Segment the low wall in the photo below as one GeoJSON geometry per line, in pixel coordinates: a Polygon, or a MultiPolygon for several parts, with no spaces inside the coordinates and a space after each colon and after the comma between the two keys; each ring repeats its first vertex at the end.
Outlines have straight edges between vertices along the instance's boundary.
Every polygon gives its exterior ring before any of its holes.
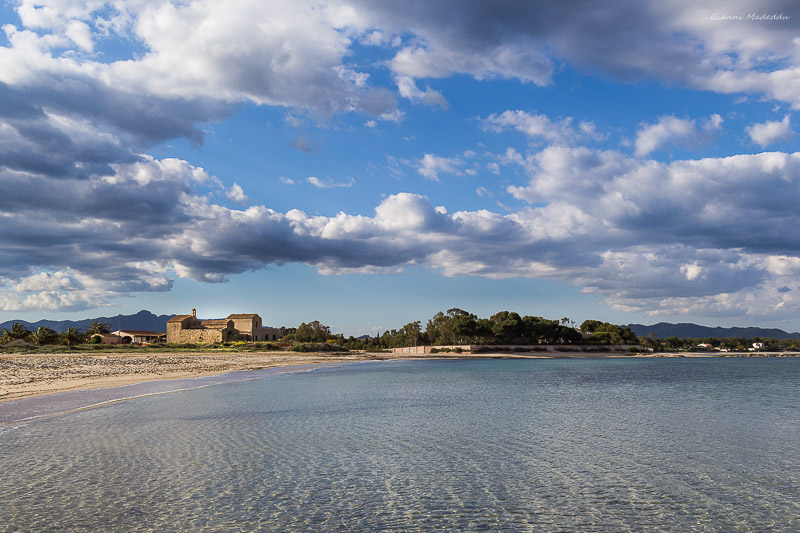
{"type": "Polygon", "coordinates": [[[431,353],[431,349],[435,349],[439,350],[448,349],[452,351],[459,349],[464,353],[520,352],[529,352],[533,353],[540,352],[629,352],[633,349],[642,351],[641,345],[570,345],[456,345],[434,346],[422,346],[391,348],[392,353],[423,354],[431,353]]]}

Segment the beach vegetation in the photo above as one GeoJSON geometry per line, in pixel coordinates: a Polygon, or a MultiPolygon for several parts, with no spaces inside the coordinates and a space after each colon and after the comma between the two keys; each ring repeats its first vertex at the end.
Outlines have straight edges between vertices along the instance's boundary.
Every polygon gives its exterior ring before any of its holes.
{"type": "Polygon", "coordinates": [[[3,328],[0,331],[0,340],[4,343],[9,343],[18,340],[25,340],[31,333],[26,327],[25,325],[19,322],[16,322],[12,324],[11,328],[3,328]]]}
{"type": "Polygon", "coordinates": [[[100,335],[107,334],[111,332],[110,325],[107,323],[101,322],[98,320],[91,320],[89,327],[86,332],[87,339],[95,335],[100,335]]]}
{"type": "Polygon", "coordinates": [[[68,327],[65,331],[61,333],[61,339],[63,344],[70,346],[81,343],[85,341],[85,337],[80,328],[74,327],[68,327]]]}
{"type": "Polygon", "coordinates": [[[347,352],[348,350],[337,344],[330,344],[326,342],[311,342],[307,343],[297,343],[291,346],[290,351],[297,352],[347,352]]]}
{"type": "Polygon", "coordinates": [[[330,327],[322,324],[317,320],[307,323],[303,322],[296,328],[292,328],[294,331],[282,333],[280,336],[281,340],[285,342],[310,343],[324,343],[331,338],[336,338],[331,335],[330,327]]]}
{"type": "Polygon", "coordinates": [[[50,328],[45,326],[39,326],[36,331],[30,333],[29,340],[38,346],[53,344],[58,341],[58,334],[50,328]]]}
{"type": "Polygon", "coordinates": [[[186,352],[249,352],[290,350],[298,352],[334,352],[351,351],[380,352],[401,347],[434,346],[432,353],[459,353],[459,346],[472,346],[471,353],[492,352],[507,346],[506,351],[570,351],[569,345],[590,345],[592,351],[603,351],[611,346],[632,345],[631,351],[678,352],[702,350],[725,353],[752,352],[754,343],[758,343],[760,352],[797,351],[799,342],[795,339],[780,340],[761,338],[657,338],[652,333],[644,337],[637,337],[630,327],[596,320],[586,320],[578,327],[567,317],[556,320],[504,310],[483,318],[457,307],[435,313],[427,322],[412,321],[397,329],[386,329],[375,336],[365,335],[357,338],[331,332],[331,328],[317,320],[302,323],[296,327],[281,327],[279,342],[233,342],[210,344],[172,344],[160,343],[148,346],[130,344],[122,345],[102,344],[101,331],[107,331],[109,325],[92,320],[85,336],[78,328],[70,328],[59,334],[46,327],[39,327],[35,332],[28,331],[23,323],[13,323],[10,328],[0,330],[0,353],[73,353],[78,352],[107,353],[186,352]]]}
{"type": "Polygon", "coordinates": [[[580,326],[581,333],[584,334],[588,344],[636,344],[639,342],[636,335],[630,327],[626,326],[621,326],[596,320],[585,320],[580,326]]]}

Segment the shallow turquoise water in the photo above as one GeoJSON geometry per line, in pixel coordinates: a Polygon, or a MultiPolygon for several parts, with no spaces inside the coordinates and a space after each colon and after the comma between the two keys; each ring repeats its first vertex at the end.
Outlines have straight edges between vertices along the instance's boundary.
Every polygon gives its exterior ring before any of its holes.
{"type": "Polygon", "coordinates": [[[565,360],[400,361],[358,364],[280,375],[131,400],[0,429],[0,531],[55,530],[454,530],[743,531],[796,530],[800,528],[800,359],[599,359],[565,360]]]}

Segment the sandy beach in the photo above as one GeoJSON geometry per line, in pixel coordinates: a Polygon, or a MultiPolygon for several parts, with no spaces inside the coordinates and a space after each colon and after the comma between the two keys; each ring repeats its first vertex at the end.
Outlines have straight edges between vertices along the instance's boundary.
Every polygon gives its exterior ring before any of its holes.
{"type": "Polygon", "coordinates": [[[27,355],[0,355],[0,402],[68,391],[120,386],[149,381],[207,376],[235,371],[302,365],[375,360],[435,358],[472,358],[501,357],[507,358],[594,357],[615,357],[621,354],[597,354],[575,353],[517,355],[513,354],[482,354],[476,355],[434,354],[350,353],[336,354],[324,353],[270,352],[238,353],[220,353],[74,354],[64,355],[35,354],[27,355]]]}
{"type": "Polygon", "coordinates": [[[374,354],[300,354],[292,352],[265,352],[261,353],[198,353],[98,354],[42,355],[0,355],[0,401],[5,401],[66,391],[119,386],[148,381],[206,376],[241,370],[253,370],[276,367],[376,359],[374,354]]]}

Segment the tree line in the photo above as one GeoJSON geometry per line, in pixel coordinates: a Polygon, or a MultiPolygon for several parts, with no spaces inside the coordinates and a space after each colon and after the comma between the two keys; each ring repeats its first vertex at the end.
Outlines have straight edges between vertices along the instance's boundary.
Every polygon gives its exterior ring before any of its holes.
{"type": "MultiPolygon", "coordinates": [[[[500,311],[487,318],[481,318],[474,314],[458,308],[452,308],[444,312],[439,312],[429,319],[423,328],[422,321],[411,322],[398,329],[387,330],[374,337],[346,338],[341,334],[332,333],[331,328],[316,320],[293,327],[280,327],[279,338],[282,343],[303,344],[318,344],[323,343],[353,350],[359,349],[363,350],[426,345],[453,345],[478,344],[482,345],[561,344],[637,344],[636,336],[629,328],[595,320],[586,320],[579,328],[567,317],[558,320],[520,314],[510,311],[500,311]]],[[[14,323],[10,329],[3,328],[0,332],[0,343],[22,342],[36,345],[61,344],[72,345],[88,342],[98,342],[99,336],[110,332],[108,324],[93,320],[85,332],[74,326],[60,333],[42,326],[31,332],[21,323],[14,323]]]]}
{"type": "Polygon", "coordinates": [[[500,311],[487,318],[481,318],[474,314],[458,308],[452,308],[443,312],[439,312],[428,320],[424,327],[421,321],[410,322],[398,329],[389,329],[373,337],[345,337],[341,334],[333,334],[328,326],[323,325],[318,321],[303,323],[296,328],[280,327],[279,339],[285,343],[323,343],[334,344],[346,349],[363,350],[428,345],[479,345],[584,344],[637,344],[637,337],[630,328],[594,320],[587,320],[579,327],[567,317],[558,320],[532,316],[523,316],[513,311],[500,311]]]}
{"type": "MultiPolygon", "coordinates": [[[[707,345],[709,350],[737,352],[748,351],[755,341],[762,344],[761,351],[783,351],[800,349],[800,340],[781,340],[761,338],[701,338],[681,339],[674,337],[658,339],[651,335],[638,338],[629,327],[596,320],[586,320],[578,326],[566,316],[558,320],[520,314],[504,310],[483,319],[458,307],[437,313],[424,324],[420,321],[411,322],[399,328],[379,332],[377,336],[349,337],[331,332],[331,328],[317,320],[302,323],[296,327],[281,327],[279,333],[280,343],[297,345],[308,344],[326,344],[344,349],[363,350],[428,345],[468,345],[601,344],[605,345],[638,344],[656,351],[696,351],[699,344],[707,345]]],[[[59,333],[43,325],[30,332],[23,323],[15,323],[9,328],[0,328],[0,344],[19,342],[39,346],[56,344],[73,345],[100,340],[97,336],[110,332],[109,324],[93,320],[85,331],[73,326],[59,333]]]]}
{"type": "Polygon", "coordinates": [[[48,327],[40,326],[35,331],[30,331],[24,324],[17,322],[13,323],[11,328],[0,328],[0,343],[9,344],[16,342],[31,344],[38,346],[60,344],[64,344],[70,346],[88,342],[98,335],[110,333],[110,325],[93,319],[85,332],[77,327],[70,327],[59,333],[48,327]]]}

